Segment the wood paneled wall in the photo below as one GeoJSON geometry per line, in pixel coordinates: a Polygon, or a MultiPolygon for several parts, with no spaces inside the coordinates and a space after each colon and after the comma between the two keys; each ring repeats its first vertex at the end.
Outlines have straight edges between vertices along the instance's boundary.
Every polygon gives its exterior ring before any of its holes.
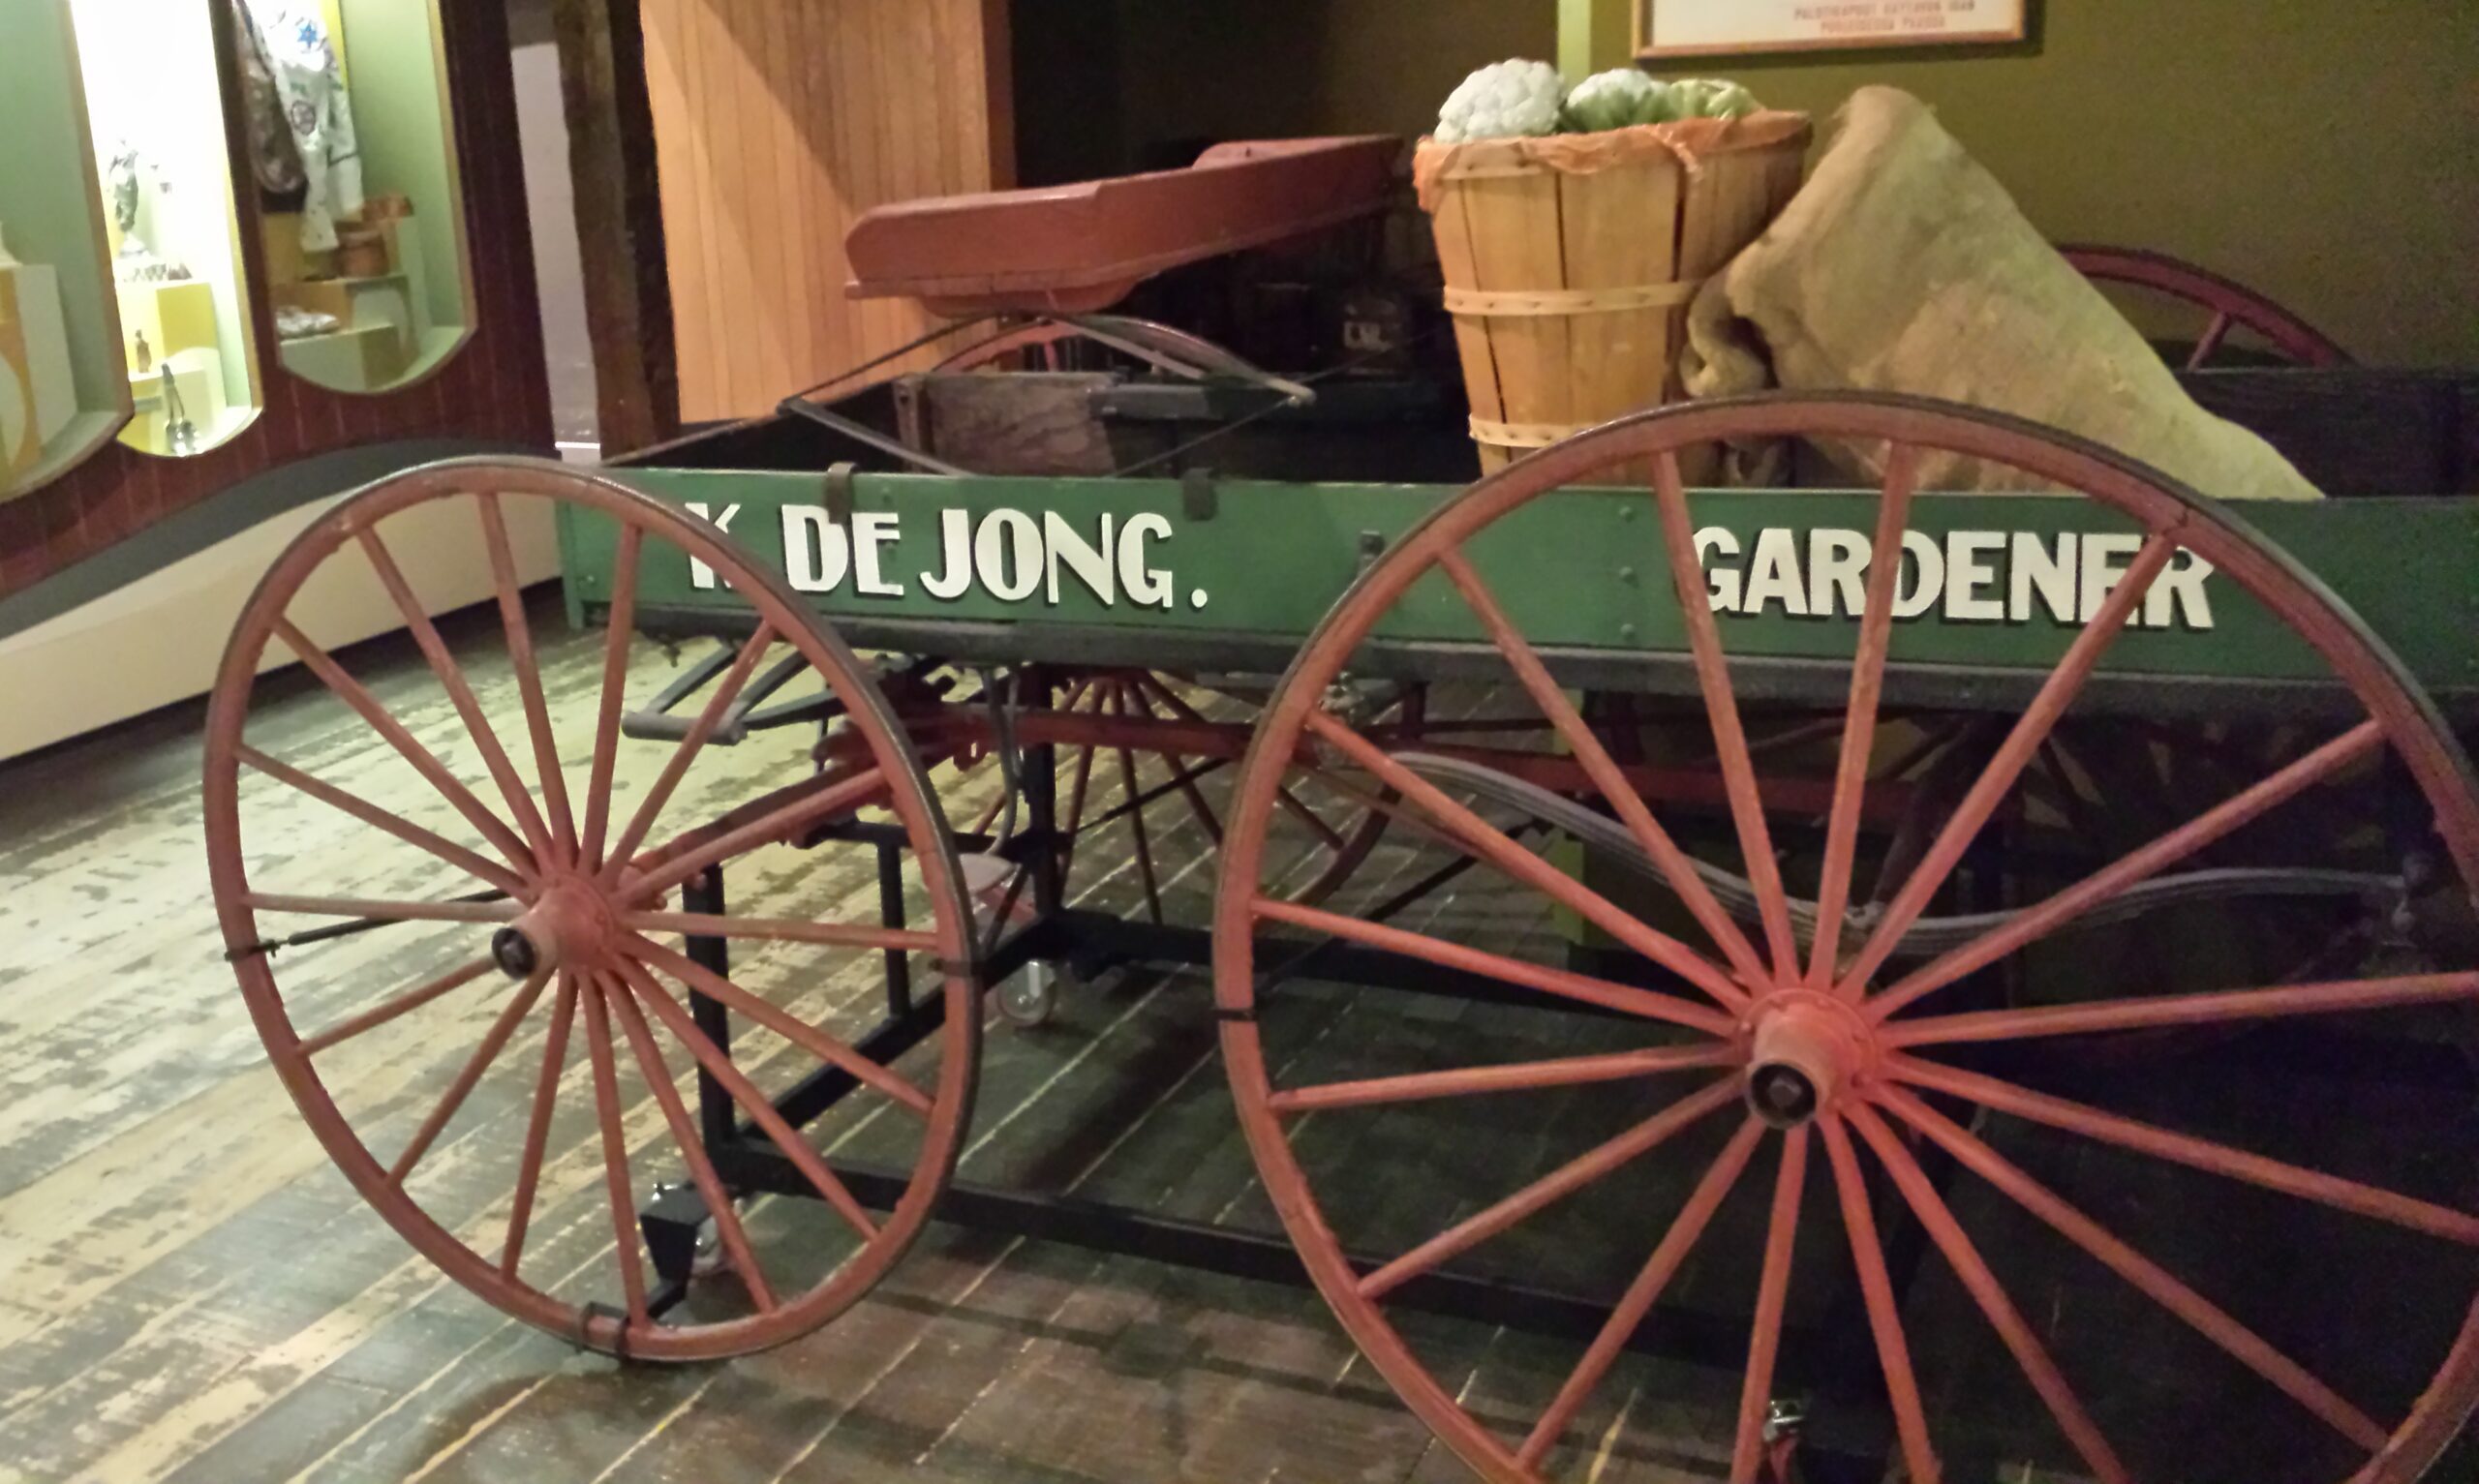
{"type": "Polygon", "coordinates": [[[993,189],[1012,181],[1005,0],[642,0],[647,84],[654,114],[683,418],[693,421],[764,413],[781,398],[920,334],[931,322],[909,300],[849,300],[843,234],[860,212],[882,202],[993,189]]]}

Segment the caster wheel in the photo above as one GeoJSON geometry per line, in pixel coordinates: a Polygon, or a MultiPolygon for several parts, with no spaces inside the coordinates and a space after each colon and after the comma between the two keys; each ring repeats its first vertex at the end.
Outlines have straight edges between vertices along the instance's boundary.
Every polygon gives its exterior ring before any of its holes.
{"type": "Polygon", "coordinates": [[[1059,984],[1067,972],[1034,961],[997,987],[995,997],[1000,1015],[1011,1024],[1021,1029],[1038,1028],[1051,1020],[1057,1005],[1059,984]]]}

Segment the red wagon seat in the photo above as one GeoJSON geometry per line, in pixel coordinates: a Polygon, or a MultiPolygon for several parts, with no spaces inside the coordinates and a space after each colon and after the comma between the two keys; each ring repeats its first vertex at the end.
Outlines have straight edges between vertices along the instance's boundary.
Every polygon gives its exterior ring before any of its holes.
{"type": "Polygon", "coordinates": [[[1390,136],[1232,142],[1209,149],[1188,167],[1056,187],[928,198],[875,207],[863,215],[846,236],[853,297],[912,297],[944,317],[999,312],[1069,314],[1095,312],[1122,299],[1140,281],[1168,268],[1306,234],[1383,208],[1401,145],[1390,136]]]}

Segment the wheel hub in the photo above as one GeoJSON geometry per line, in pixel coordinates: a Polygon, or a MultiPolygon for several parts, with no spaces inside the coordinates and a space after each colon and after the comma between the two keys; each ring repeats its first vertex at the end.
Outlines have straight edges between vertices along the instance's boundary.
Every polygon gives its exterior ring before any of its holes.
{"type": "Polygon", "coordinates": [[[1751,1010],[1745,1096],[1752,1111],[1770,1126],[1787,1131],[1809,1123],[1873,1069],[1878,1055],[1873,1030],[1852,1004],[1837,997],[1806,989],[1785,989],[1762,996],[1751,1010]]]}
{"type": "Polygon", "coordinates": [[[493,932],[489,955],[506,977],[521,981],[564,967],[590,967],[603,963],[616,928],[606,893],[583,878],[570,878],[551,885],[525,914],[493,932]]]}

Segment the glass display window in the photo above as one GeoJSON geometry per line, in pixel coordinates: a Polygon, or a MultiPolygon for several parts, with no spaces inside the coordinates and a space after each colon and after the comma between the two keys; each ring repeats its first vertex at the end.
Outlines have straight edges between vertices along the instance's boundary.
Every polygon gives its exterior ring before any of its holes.
{"type": "Polygon", "coordinates": [[[133,400],[119,351],[113,286],[107,267],[107,230],[69,10],[55,0],[11,5],[0,55],[0,500],[31,493],[107,444],[131,417],[133,400]]]}
{"type": "Polygon", "coordinates": [[[227,133],[211,0],[71,0],[93,154],[97,167],[124,372],[135,414],[120,438],[150,454],[182,458],[220,446],[245,428],[261,404],[227,133]]]}
{"type": "Polygon", "coordinates": [[[280,361],[290,372],[321,386],[346,392],[383,392],[417,379],[451,356],[469,335],[473,318],[463,212],[436,0],[217,0],[232,12],[253,188],[257,190],[280,361]]]}

